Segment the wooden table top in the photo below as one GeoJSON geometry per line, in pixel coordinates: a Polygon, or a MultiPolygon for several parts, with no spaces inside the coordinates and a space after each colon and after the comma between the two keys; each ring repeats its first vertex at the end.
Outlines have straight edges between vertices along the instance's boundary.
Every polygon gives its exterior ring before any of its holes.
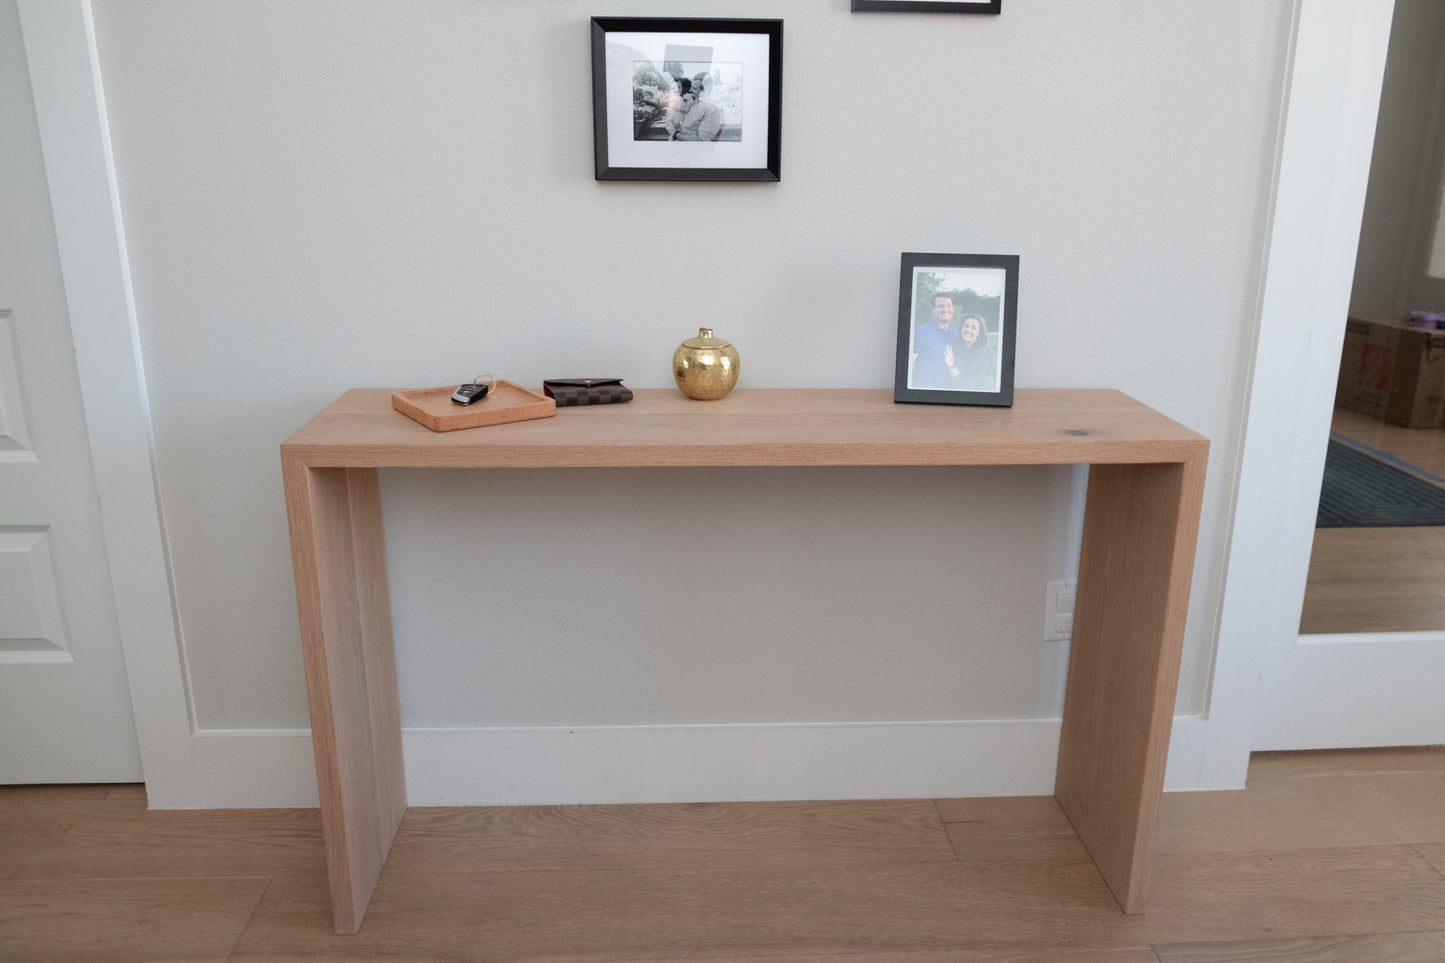
{"type": "Polygon", "coordinates": [[[894,403],[891,389],[739,389],[720,401],[694,401],[674,389],[641,389],[630,403],[559,408],[555,417],[448,432],[434,432],[392,409],[390,389],[351,389],[281,444],[283,456],[310,467],[584,467],[952,465],[1186,462],[1207,457],[1208,440],[1122,393],[1106,389],[1020,389],[1011,408],[894,403]]]}

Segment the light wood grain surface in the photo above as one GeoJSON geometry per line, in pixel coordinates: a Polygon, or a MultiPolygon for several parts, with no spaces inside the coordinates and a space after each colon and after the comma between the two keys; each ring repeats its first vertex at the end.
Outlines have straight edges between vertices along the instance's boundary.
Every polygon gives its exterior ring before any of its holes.
{"type": "Polygon", "coordinates": [[[1299,631],[1303,634],[1445,631],[1445,527],[1337,528],[1315,529],[1299,631]]]}
{"type": "Polygon", "coordinates": [[[342,396],[281,444],[281,454],[335,931],[350,934],[360,926],[406,805],[377,469],[383,467],[767,466],[1091,464],[1077,607],[1057,773],[1057,798],[1085,848],[1127,914],[1142,912],[1148,893],[1155,816],[1163,783],[1209,441],[1116,390],[1021,390],[1010,409],[897,404],[882,390],[751,390],[700,403],[671,390],[638,391],[631,403],[569,409],[553,418],[436,434],[392,410],[389,389],[356,389],[342,396]]]}
{"type": "Polygon", "coordinates": [[[313,742],[323,814],[331,894],[338,932],[355,932],[406,806],[399,709],[378,482],[375,468],[303,468],[288,460],[284,475],[313,742]]]}
{"type": "Polygon", "coordinates": [[[1017,391],[1012,409],[895,404],[888,390],[740,389],[717,401],[694,401],[671,389],[640,389],[629,403],[568,408],[551,418],[444,433],[432,432],[390,408],[392,389],[354,389],[335,401],[283,443],[283,455],[326,466],[520,467],[770,465],[981,465],[1183,461],[1207,451],[1207,440],[1121,393],[1107,390],[1034,389],[1017,391]]]}
{"type": "Polygon", "coordinates": [[[1307,961],[1311,963],[1385,963],[1438,963],[1445,958],[1445,932],[1358,935],[1207,943],[1162,944],[1154,947],[1159,963],[1244,963],[1268,961],[1307,961]]]}
{"type": "Polygon", "coordinates": [[[1050,798],[435,809],[408,810],[360,933],[334,935],[316,810],[148,812],[132,788],[0,789],[0,960],[315,959],[630,961],[904,961],[908,963],[1205,963],[1209,961],[1439,961],[1445,942],[1445,828],[1431,811],[1445,795],[1445,749],[1258,754],[1242,792],[1167,794],[1159,816],[1159,844],[1149,913],[1123,916],[1090,859],[1068,841],[1068,823],[1050,798]]]}
{"type": "Polygon", "coordinates": [[[1055,788],[1057,799],[1126,913],[1142,913],[1148,899],[1155,824],[1167,758],[1202,494],[1204,465],[1197,460],[1182,464],[1095,465],[1091,468],[1080,562],[1078,591],[1055,788]]]}

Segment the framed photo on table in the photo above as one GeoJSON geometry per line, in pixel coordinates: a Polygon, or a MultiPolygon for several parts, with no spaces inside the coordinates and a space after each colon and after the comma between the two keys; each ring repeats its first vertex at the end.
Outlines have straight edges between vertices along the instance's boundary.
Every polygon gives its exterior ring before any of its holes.
{"type": "Polygon", "coordinates": [[[1013,396],[1019,256],[1013,255],[903,253],[901,259],[894,402],[1003,406],[1012,406],[1013,396]]]}
{"type": "Polygon", "coordinates": [[[593,18],[591,22],[595,172],[597,180],[774,182],[780,180],[782,81],[782,21],[761,19],[593,18]]]}
{"type": "Polygon", "coordinates": [[[1001,0],[852,0],[852,11],[916,12],[1000,14],[1001,0]]]}

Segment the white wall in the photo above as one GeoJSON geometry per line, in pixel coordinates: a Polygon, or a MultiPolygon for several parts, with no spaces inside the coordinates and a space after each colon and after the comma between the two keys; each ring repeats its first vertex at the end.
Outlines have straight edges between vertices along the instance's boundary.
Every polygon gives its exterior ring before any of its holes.
{"type": "MultiPolygon", "coordinates": [[[[1211,670],[1291,8],[1281,2],[1008,4],[1000,17],[849,14],[846,0],[803,6],[740,0],[688,10],[698,16],[785,17],[783,181],[775,185],[598,184],[592,177],[588,18],[597,13],[674,14],[659,0],[603,12],[582,3],[208,4],[96,0],[96,28],[130,254],[191,699],[202,731],[304,728],[306,715],[277,452],[282,439],[346,387],[441,385],[485,368],[523,384],[562,374],[621,374],[635,387],[666,387],[671,348],[705,324],[741,348],[744,387],[891,385],[899,251],[1018,253],[1022,259],[1017,370],[1019,386],[1116,386],[1214,440],[1179,699],[1181,714],[1201,712],[1211,670]]],[[[384,477],[404,724],[417,727],[873,722],[1057,718],[1063,651],[1040,643],[1044,580],[1069,577],[1077,562],[1078,478],[1068,470],[386,473],[384,477]],[[683,536],[696,504],[727,520],[726,536],[700,553],[683,536]],[[437,567],[481,549],[489,561],[473,578],[437,579],[437,567]],[[618,566],[600,577],[575,559],[608,552],[618,566]]]]}

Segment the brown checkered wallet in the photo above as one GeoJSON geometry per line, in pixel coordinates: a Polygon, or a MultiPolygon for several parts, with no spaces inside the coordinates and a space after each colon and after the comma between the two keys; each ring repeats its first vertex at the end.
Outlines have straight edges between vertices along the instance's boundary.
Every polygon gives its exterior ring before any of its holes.
{"type": "Polygon", "coordinates": [[[578,406],[627,402],[633,398],[633,392],[622,384],[622,378],[610,379],[548,379],[543,382],[544,394],[555,399],[557,406],[578,406]]]}

